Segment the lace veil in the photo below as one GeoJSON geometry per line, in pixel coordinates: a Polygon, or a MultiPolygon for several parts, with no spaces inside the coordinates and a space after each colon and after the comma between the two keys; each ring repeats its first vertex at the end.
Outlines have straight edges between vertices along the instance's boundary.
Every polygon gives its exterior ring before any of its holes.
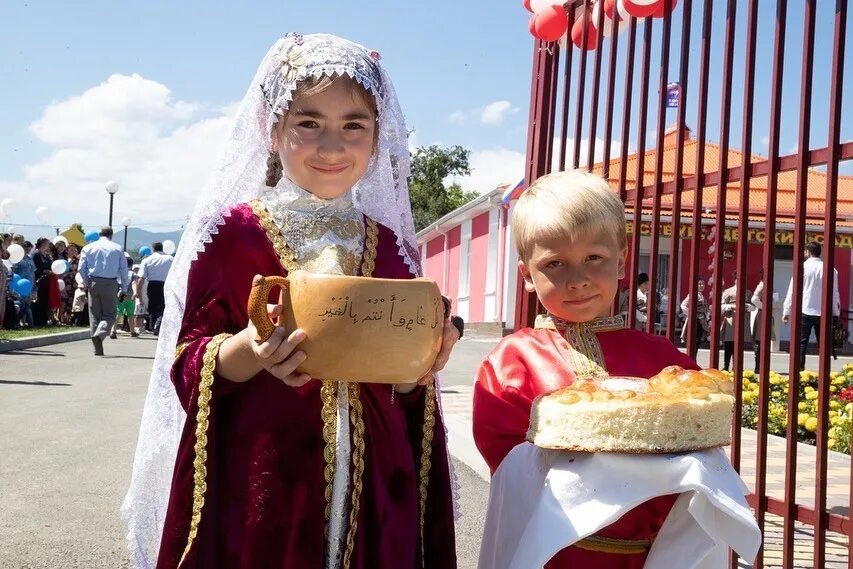
{"type": "Polygon", "coordinates": [[[407,186],[410,164],[404,118],[391,82],[379,61],[379,54],[355,43],[327,34],[289,34],[276,42],[264,57],[240,105],[216,171],[202,194],[186,227],[165,287],[166,307],[143,413],[130,486],[122,507],[122,516],[127,526],[129,547],[135,567],[155,566],[164,521],[174,463],[185,417],[170,380],[170,372],[184,311],[189,267],[224,222],[231,206],[260,197],[263,191],[272,127],[291,101],[298,81],[310,77],[349,76],[374,95],[378,112],[378,145],[365,174],[351,191],[356,209],[394,231],[401,254],[414,276],[421,273],[407,186]]]}

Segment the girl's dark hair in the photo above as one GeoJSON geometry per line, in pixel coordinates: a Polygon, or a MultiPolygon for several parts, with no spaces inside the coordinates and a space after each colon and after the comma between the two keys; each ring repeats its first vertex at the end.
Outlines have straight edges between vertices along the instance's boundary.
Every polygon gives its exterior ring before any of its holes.
{"type": "Polygon", "coordinates": [[[46,243],[50,243],[49,239],[45,237],[42,237],[37,239],[36,244],[36,248],[39,249],[46,243]]]}
{"type": "Polygon", "coordinates": [[[265,185],[269,187],[275,187],[281,179],[283,171],[283,167],[279,156],[277,152],[271,152],[267,160],[267,168],[265,181],[265,185]]]}

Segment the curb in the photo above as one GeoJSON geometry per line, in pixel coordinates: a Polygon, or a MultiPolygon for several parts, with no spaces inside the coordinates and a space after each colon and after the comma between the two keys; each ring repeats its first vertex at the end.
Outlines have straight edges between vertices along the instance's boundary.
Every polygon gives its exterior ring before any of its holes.
{"type": "Polygon", "coordinates": [[[22,350],[67,342],[83,340],[90,338],[91,334],[90,329],[86,328],[75,331],[37,336],[10,340],[0,340],[0,353],[22,350]]]}

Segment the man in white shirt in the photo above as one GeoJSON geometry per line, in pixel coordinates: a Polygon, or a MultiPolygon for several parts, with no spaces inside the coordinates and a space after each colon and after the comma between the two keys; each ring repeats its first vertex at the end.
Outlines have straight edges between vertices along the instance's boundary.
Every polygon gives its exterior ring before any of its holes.
{"type": "Polygon", "coordinates": [[[109,333],[115,321],[117,312],[116,300],[119,292],[128,290],[129,281],[126,261],[122,247],[112,241],[113,231],[111,227],[103,227],[99,233],[99,240],[88,244],[82,249],[78,272],[82,279],[84,288],[88,293],[91,335],[95,355],[103,356],[103,341],[109,333]]]}
{"type": "MultiPolygon", "coordinates": [[[[818,242],[808,242],[806,246],[805,259],[803,273],[801,331],[800,340],[801,344],[800,363],[800,370],[804,370],[807,350],[813,328],[818,345],[820,341],[820,330],[821,304],[823,284],[823,263],[820,259],[822,248],[818,242]]],[[[838,281],[838,272],[834,269],[833,300],[833,316],[840,316],[840,297],[838,281]]],[[[787,324],[789,322],[792,303],[793,281],[792,277],[783,306],[783,322],[787,324]]]]}
{"type": "MultiPolygon", "coordinates": [[[[152,245],[153,254],[141,261],[137,290],[142,290],[147,282],[148,309],[149,319],[154,335],[159,335],[159,329],[165,307],[164,285],[173,261],[172,257],[163,253],[163,244],[155,241],[152,245]]],[[[137,292],[136,299],[140,298],[137,292]]]]}

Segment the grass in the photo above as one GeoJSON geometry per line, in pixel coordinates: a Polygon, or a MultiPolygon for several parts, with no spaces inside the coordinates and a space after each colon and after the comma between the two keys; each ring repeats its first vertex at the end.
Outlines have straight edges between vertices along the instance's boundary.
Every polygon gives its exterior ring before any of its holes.
{"type": "Polygon", "coordinates": [[[0,341],[21,339],[36,336],[49,335],[83,330],[86,329],[82,327],[64,326],[52,326],[48,327],[30,328],[12,330],[0,329],[0,341]]]}

